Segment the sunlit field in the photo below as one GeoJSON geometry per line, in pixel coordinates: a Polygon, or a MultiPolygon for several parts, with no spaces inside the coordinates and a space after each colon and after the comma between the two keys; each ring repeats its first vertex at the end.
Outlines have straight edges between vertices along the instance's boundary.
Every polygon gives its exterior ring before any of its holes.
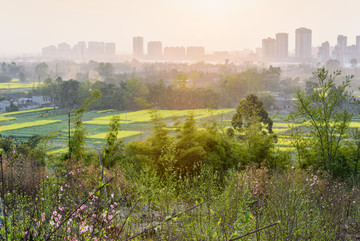
{"type": "MultiPolygon", "coordinates": [[[[171,118],[177,118],[186,116],[189,112],[193,112],[195,119],[200,119],[213,116],[232,113],[235,110],[231,109],[208,110],[206,109],[198,109],[196,110],[160,110],[159,113],[164,119],[171,118]]],[[[120,124],[142,123],[151,121],[151,115],[148,110],[142,110],[138,111],[120,114],[120,124]]],[[[89,121],[85,121],[84,124],[107,125],[109,124],[110,120],[114,115],[96,118],[89,121]]]]}
{"type": "MultiPolygon", "coordinates": [[[[68,133],[68,119],[67,115],[54,108],[41,108],[39,109],[4,113],[0,115],[0,131],[3,136],[13,136],[19,141],[25,141],[31,136],[35,134],[46,135],[52,136],[53,140],[51,149],[53,154],[65,152],[67,143],[68,133]]],[[[120,120],[121,126],[118,137],[129,141],[150,136],[152,131],[151,113],[147,110],[135,111],[126,113],[114,110],[105,110],[101,111],[90,111],[84,114],[84,125],[87,131],[87,146],[90,147],[100,148],[104,144],[109,123],[111,118],[116,115],[120,115],[120,120]]],[[[219,127],[225,129],[231,126],[231,118],[234,112],[234,109],[220,109],[216,110],[198,109],[193,110],[160,110],[159,113],[167,123],[169,131],[174,131],[173,125],[174,119],[183,120],[192,111],[199,125],[211,116],[216,117],[220,124],[219,127]]],[[[273,131],[277,136],[276,148],[280,148],[281,150],[292,151],[293,149],[291,138],[289,132],[290,125],[295,125],[285,121],[277,117],[274,120],[273,131]]],[[[350,128],[360,128],[360,119],[355,118],[350,124],[350,128]]]]}
{"type": "Polygon", "coordinates": [[[6,83],[0,83],[0,90],[4,90],[21,89],[29,89],[40,85],[37,83],[32,83],[34,82],[26,83],[25,83],[14,81],[6,83]]]}
{"type": "MultiPolygon", "coordinates": [[[[36,134],[52,136],[53,139],[51,148],[51,153],[58,153],[66,151],[65,147],[67,143],[68,133],[68,116],[57,109],[51,108],[42,108],[38,109],[5,113],[0,116],[0,128],[2,136],[13,136],[19,141],[25,141],[31,136],[36,134]]],[[[113,110],[104,110],[102,111],[90,111],[84,114],[84,126],[87,131],[87,146],[98,148],[103,145],[108,131],[108,125],[112,117],[119,114],[121,118],[121,128],[117,138],[122,138],[128,141],[149,136],[152,132],[151,113],[147,110],[135,111],[127,113],[113,110]]],[[[199,125],[208,118],[213,116],[225,120],[230,118],[234,110],[230,109],[209,110],[205,109],[197,109],[193,110],[160,110],[159,113],[169,125],[170,130],[175,118],[182,120],[192,111],[199,125]]],[[[224,126],[229,125],[230,122],[224,121],[224,126]]]]}
{"type": "Polygon", "coordinates": [[[29,122],[21,123],[8,125],[0,126],[0,130],[1,132],[5,131],[14,130],[18,130],[24,128],[29,128],[37,126],[41,126],[49,124],[52,124],[57,123],[62,121],[58,120],[37,120],[39,121],[29,122]]]}
{"type": "MultiPolygon", "coordinates": [[[[117,137],[118,138],[125,138],[138,135],[142,133],[139,131],[119,131],[117,137]]],[[[106,134],[108,133],[104,132],[106,133],[101,133],[89,136],[87,137],[90,139],[106,139],[106,134]]]]}

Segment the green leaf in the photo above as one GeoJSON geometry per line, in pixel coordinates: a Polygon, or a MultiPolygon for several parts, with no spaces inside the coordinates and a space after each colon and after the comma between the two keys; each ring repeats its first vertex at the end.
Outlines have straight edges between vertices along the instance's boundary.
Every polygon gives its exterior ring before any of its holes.
{"type": "Polygon", "coordinates": [[[235,232],[231,235],[230,239],[233,239],[239,236],[240,235],[236,232],[235,232]]]}

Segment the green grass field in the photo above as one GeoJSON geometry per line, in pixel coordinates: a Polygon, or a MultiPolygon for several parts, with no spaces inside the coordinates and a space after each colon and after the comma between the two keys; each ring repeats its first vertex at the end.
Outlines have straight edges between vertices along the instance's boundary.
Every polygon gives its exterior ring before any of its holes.
{"type": "MultiPolygon", "coordinates": [[[[68,116],[59,109],[49,108],[42,108],[33,110],[5,113],[0,115],[0,133],[4,136],[13,136],[19,141],[25,141],[31,136],[35,134],[46,135],[50,135],[54,137],[52,142],[51,153],[65,152],[68,138],[68,116]]],[[[84,113],[84,126],[87,131],[87,146],[91,148],[100,148],[104,145],[110,119],[115,115],[120,115],[121,121],[121,129],[117,138],[123,138],[127,141],[129,141],[150,136],[152,132],[151,116],[148,110],[135,111],[126,113],[114,110],[104,110],[102,111],[92,111],[84,113]]],[[[184,120],[189,112],[193,112],[195,118],[199,124],[211,117],[214,116],[220,121],[225,128],[231,126],[231,120],[234,110],[230,109],[209,110],[205,109],[198,109],[194,110],[159,110],[160,114],[168,125],[168,130],[173,131],[174,117],[176,117],[180,120],[184,120]]],[[[293,149],[289,135],[289,123],[279,118],[274,118],[273,131],[278,137],[278,141],[275,146],[281,150],[291,151],[293,149]]],[[[360,128],[360,118],[355,118],[350,124],[350,128],[360,128]]]]}
{"type": "MultiPolygon", "coordinates": [[[[201,119],[222,114],[227,114],[235,111],[232,109],[210,110],[202,109],[195,110],[160,110],[159,113],[164,119],[173,118],[185,117],[188,113],[193,112],[196,119],[201,119]]],[[[142,123],[151,121],[151,116],[148,110],[142,110],[138,111],[120,114],[120,123],[123,124],[142,123]]],[[[84,124],[104,125],[108,125],[111,118],[115,115],[110,115],[103,117],[95,118],[89,121],[85,121],[84,124]]]]}
{"type": "MultiPolygon", "coordinates": [[[[68,137],[68,118],[66,114],[61,112],[61,110],[52,108],[43,108],[31,110],[5,113],[0,116],[0,131],[3,136],[13,136],[19,141],[25,141],[31,136],[35,134],[46,135],[50,135],[54,137],[53,139],[52,153],[58,153],[62,149],[65,151],[68,137]]],[[[87,146],[98,148],[104,144],[109,122],[114,115],[120,115],[122,119],[121,122],[121,129],[117,138],[123,138],[128,141],[149,136],[152,132],[152,126],[150,114],[148,110],[136,111],[126,113],[114,110],[105,110],[103,111],[92,111],[84,113],[84,126],[87,131],[87,146]]],[[[185,118],[190,111],[193,111],[195,117],[199,123],[212,116],[231,115],[232,109],[217,110],[195,109],[197,110],[159,110],[160,113],[169,126],[173,123],[173,119],[176,115],[180,120],[185,118]]]]}

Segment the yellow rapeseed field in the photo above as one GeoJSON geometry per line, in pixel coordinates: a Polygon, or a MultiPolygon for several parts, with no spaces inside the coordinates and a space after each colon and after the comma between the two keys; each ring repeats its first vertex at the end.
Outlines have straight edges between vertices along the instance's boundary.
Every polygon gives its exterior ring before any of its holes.
{"type": "Polygon", "coordinates": [[[31,127],[44,125],[49,124],[58,123],[62,121],[60,120],[41,120],[37,121],[29,122],[19,123],[8,125],[0,126],[0,132],[5,131],[13,130],[18,129],[31,127]]]}
{"type": "MultiPolygon", "coordinates": [[[[117,137],[118,138],[124,138],[137,135],[141,134],[143,132],[137,131],[119,131],[117,137]]],[[[104,133],[100,133],[93,135],[87,137],[87,138],[92,139],[105,139],[107,134],[106,132],[104,133]]]]}
{"type": "MultiPolygon", "coordinates": [[[[234,111],[233,109],[226,109],[212,110],[210,111],[206,109],[196,109],[194,110],[159,110],[159,114],[165,119],[175,117],[181,117],[185,116],[189,114],[189,112],[193,112],[195,119],[199,119],[209,117],[213,115],[228,114],[234,111]]],[[[127,124],[134,123],[139,122],[137,123],[143,122],[143,123],[151,121],[151,116],[148,110],[140,110],[142,111],[137,111],[120,114],[120,123],[127,124]]],[[[110,120],[113,116],[107,116],[103,117],[95,118],[89,121],[85,121],[84,124],[90,124],[105,125],[109,124],[110,120]]]]}

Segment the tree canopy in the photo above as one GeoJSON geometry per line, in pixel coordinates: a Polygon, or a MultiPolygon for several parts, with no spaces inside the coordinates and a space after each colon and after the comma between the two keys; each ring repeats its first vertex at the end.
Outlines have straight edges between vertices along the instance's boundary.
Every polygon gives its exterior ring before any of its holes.
{"type": "Polygon", "coordinates": [[[273,122],[265,108],[264,104],[262,103],[256,95],[250,94],[245,99],[241,100],[232,119],[232,125],[234,129],[240,131],[243,127],[247,127],[252,124],[255,118],[265,125],[269,133],[272,133],[273,122]]]}

